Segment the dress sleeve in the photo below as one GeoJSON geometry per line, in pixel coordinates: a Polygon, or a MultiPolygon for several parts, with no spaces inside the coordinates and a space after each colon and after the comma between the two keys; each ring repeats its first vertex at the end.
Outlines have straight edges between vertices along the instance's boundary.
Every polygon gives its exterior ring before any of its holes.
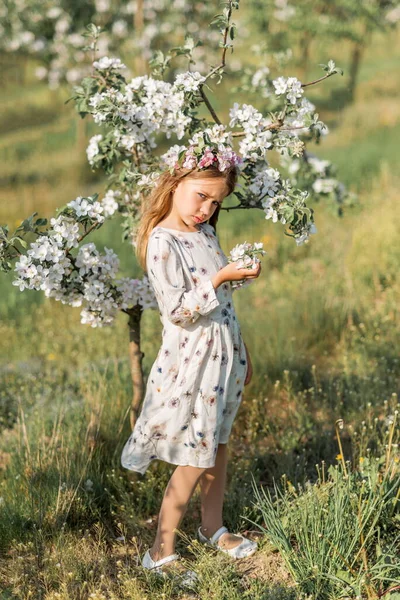
{"type": "Polygon", "coordinates": [[[211,280],[204,281],[191,290],[187,288],[182,263],[173,243],[162,234],[157,234],[150,237],[147,254],[147,266],[148,276],[156,295],[161,312],[173,323],[184,327],[195,322],[202,315],[207,315],[220,304],[211,280]]]}

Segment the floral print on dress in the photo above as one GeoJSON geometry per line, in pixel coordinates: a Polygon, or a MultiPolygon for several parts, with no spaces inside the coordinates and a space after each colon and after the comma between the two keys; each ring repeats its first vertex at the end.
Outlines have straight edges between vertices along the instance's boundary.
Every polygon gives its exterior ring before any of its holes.
{"type": "Polygon", "coordinates": [[[204,222],[198,231],[184,233],[156,226],[150,234],[147,251],[147,264],[148,276],[156,296],[163,326],[161,347],[149,373],[143,405],[133,431],[123,448],[121,462],[125,468],[144,473],[153,459],[158,459],[177,465],[188,465],[206,468],[214,466],[218,444],[228,442],[233,422],[242,399],[243,387],[247,369],[246,353],[232,299],[232,286],[226,282],[214,290],[211,279],[228,261],[221,248],[214,227],[204,222]]]}

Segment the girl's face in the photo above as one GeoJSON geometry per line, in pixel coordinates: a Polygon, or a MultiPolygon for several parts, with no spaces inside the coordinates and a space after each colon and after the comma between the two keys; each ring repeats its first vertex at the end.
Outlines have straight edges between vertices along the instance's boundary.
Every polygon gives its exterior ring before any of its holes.
{"type": "Polygon", "coordinates": [[[224,178],[206,178],[202,179],[184,179],[180,181],[173,193],[173,202],[171,212],[171,216],[181,219],[185,224],[191,227],[201,222],[209,220],[219,205],[221,205],[228,192],[224,178]]]}

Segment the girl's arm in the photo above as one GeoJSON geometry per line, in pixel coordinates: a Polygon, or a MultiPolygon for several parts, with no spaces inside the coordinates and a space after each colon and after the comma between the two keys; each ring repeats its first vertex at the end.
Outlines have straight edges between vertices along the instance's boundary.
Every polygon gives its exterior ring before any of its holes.
{"type": "Polygon", "coordinates": [[[157,233],[150,238],[147,256],[147,264],[148,276],[156,295],[161,312],[174,324],[184,327],[191,325],[202,315],[206,315],[216,308],[219,304],[214,285],[219,282],[211,279],[203,282],[191,290],[187,290],[184,274],[180,257],[172,241],[163,233],[157,233]]]}

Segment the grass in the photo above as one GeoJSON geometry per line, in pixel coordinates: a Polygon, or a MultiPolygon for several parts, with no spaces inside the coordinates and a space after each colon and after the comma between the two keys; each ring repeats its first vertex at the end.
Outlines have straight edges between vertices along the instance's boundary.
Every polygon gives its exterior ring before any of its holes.
{"type": "MultiPolygon", "coordinates": [[[[378,36],[363,65],[357,102],[337,112],[327,88],[322,117],[332,130],[317,152],[338,164],[339,178],[360,194],[360,206],[339,220],[327,204],[316,207],[318,235],[300,249],[255,211],[224,213],[218,233],[225,252],[240,241],[263,241],[267,252],[261,278],[233,296],[243,335],[251,352],[255,375],[245,392],[232,435],[224,520],[229,529],[245,531],[260,543],[259,553],[239,564],[202,548],[193,540],[200,517],[200,500],[197,492],[182,525],[177,548],[201,577],[195,598],[270,600],[358,598],[395,597],[399,576],[400,528],[398,505],[399,426],[397,418],[400,370],[399,347],[399,246],[398,179],[395,174],[399,113],[394,97],[399,82],[394,58],[399,51],[398,43],[378,36]],[[338,418],[344,420],[340,446],[335,424],[338,418]],[[369,519],[357,521],[358,506],[369,519]],[[361,535],[368,538],[362,551],[361,535]]],[[[154,537],[161,498],[173,466],[155,463],[144,477],[122,470],[118,458],[130,431],[128,413],[131,396],[126,318],[120,314],[113,328],[93,330],[79,324],[79,312],[29,292],[20,293],[3,274],[0,283],[0,366],[0,598],[99,599],[187,598],[169,581],[161,582],[138,567],[138,560],[154,537]],[[86,444],[89,424],[96,427],[99,441],[94,449],[86,444]]],[[[76,195],[101,190],[104,182],[88,170],[83,154],[78,152],[75,118],[43,85],[29,81],[23,99],[11,85],[5,95],[8,118],[1,121],[3,136],[0,147],[5,176],[1,186],[0,220],[11,224],[35,210],[47,217],[76,195]]],[[[130,246],[121,242],[121,227],[117,218],[100,229],[92,239],[101,247],[113,247],[121,258],[121,275],[140,275],[130,246]]],[[[144,370],[147,375],[158,350],[162,328],[156,311],[143,313],[144,370]]],[[[337,58],[345,58],[347,49],[337,48],[337,58]]]]}

